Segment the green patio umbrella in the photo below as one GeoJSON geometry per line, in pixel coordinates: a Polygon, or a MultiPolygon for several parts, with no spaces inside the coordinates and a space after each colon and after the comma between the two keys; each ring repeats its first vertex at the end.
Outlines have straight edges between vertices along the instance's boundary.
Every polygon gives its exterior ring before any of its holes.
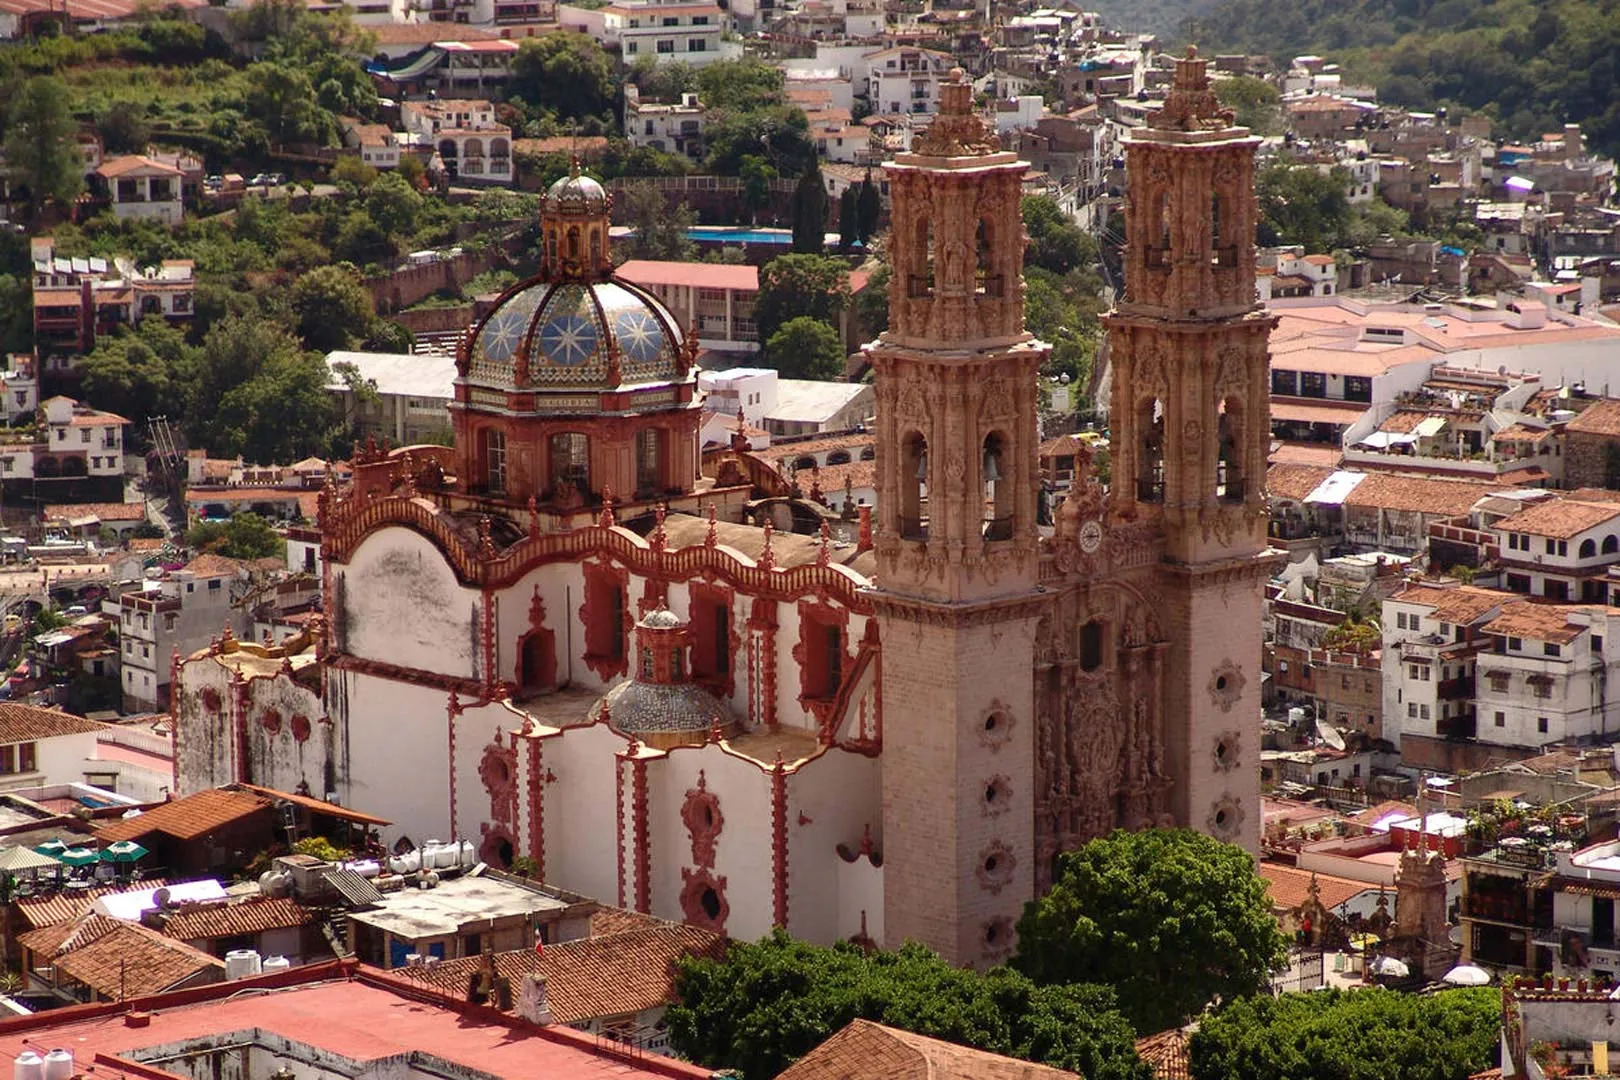
{"type": "Polygon", "coordinates": [[[70,845],[59,839],[52,839],[36,846],[32,849],[37,853],[55,858],[68,849],[70,845]]]}
{"type": "Polygon", "coordinates": [[[100,852],[101,861],[117,863],[132,863],[146,856],[149,852],[144,847],[132,841],[119,841],[109,845],[100,852]]]}
{"type": "Polygon", "coordinates": [[[99,862],[101,858],[99,851],[88,848],[71,848],[55,856],[61,863],[71,867],[79,867],[91,865],[99,862]]]}

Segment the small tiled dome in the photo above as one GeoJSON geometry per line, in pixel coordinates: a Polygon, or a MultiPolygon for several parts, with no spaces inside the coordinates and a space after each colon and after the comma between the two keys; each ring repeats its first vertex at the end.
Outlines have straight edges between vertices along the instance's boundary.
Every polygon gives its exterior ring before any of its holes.
{"type": "Polygon", "coordinates": [[[650,612],[639,621],[638,626],[655,629],[674,629],[682,627],[684,624],[680,618],[666,608],[660,607],[650,612]]]}
{"type": "Polygon", "coordinates": [[[608,209],[608,196],[601,184],[593,178],[579,173],[577,167],[572,173],[556,181],[548,190],[545,196],[545,211],[571,215],[593,215],[606,213],[608,209]]]}
{"type": "Polygon", "coordinates": [[[703,742],[715,726],[730,733],[737,725],[729,707],[704,687],[690,682],[656,683],[632,679],[622,682],[608,691],[602,700],[607,706],[610,726],[624,733],[635,735],[654,745],[687,742],[703,742]]]}
{"type": "Polygon", "coordinates": [[[683,349],[683,335],[676,321],[657,299],[639,287],[612,277],[604,281],[549,282],[535,278],[509,290],[474,331],[468,347],[466,377],[469,384],[504,390],[531,387],[539,389],[604,389],[618,386],[683,380],[690,377],[683,349]],[[520,359],[527,377],[519,382],[520,359]]]}

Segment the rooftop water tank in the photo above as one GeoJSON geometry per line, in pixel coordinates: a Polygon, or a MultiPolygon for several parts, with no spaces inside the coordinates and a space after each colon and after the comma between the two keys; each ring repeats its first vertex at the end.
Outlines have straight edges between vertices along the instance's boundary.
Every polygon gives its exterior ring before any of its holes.
{"type": "Polygon", "coordinates": [[[44,1080],[69,1080],[74,1074],[75,1070],[73,1054],[69,1050],[57,1048],[50,1051],[44,1056],[43,1071],[44,1080]]]}
{"type": "MultiPolygon", "coordinates": [[[[262,967],[260,955],[255,950],[241,949],[228,952],[225,957],[226,977],[227,981],[251,977],[261,973],[262,967]]],[[[45,1080],[53,1080],[48,1076],[45,1080]]]]}
{"type": "Polygon", "coordinates": [[[14,1080],[43,1080],[44,1074],[44,1065],[43,1058],[38,1054],[32,1051],[25,1051],[14,1060],[14,1080]]]}
{"type": "Polygon", "coordinates": [[[291,965],[290,961],[284,956],[272,956],[263,960],[262,967],[262,972],[268,974],[274,972],[284,971],[290,969],[291,965]]]}

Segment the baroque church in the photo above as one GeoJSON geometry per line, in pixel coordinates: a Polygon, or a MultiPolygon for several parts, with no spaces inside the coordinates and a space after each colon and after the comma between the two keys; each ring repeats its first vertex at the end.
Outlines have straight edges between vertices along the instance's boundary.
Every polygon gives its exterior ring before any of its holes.
{"type": "Polygon", "coordinates": [[[323,619],[278,646],[225,639],[176,664],[177,776],[182,793],[235,781],[323,796],[391,819],[390,844],[466,837],[492,866],[522,865],[566,889],[752,940],[778,925],[806,940],[922,941],[956,962],[987,966],[1007,956],[1022,906],[1049,886],[1058,854],[1115,828],[1181,824],[1256,849],[1262,586],[1274,563],[1265,543],[1268,318],[1255,304],[1253,138],[1216,105],[1202,60],[1188,54],[1163,109],[1128,142],[1127,285],[1106,324],[1112,361],[1112,486],[1085,467],[1049,526],[1038,525],[1037,376],[1048,349],[1024,330],[1020,196],[1026,164],[999,147],[959,73],[942,87],[939,117],[887,170],[892,196],[890,329],[866,347],[876,380],[878,503],[851,537],[835,540],[823,513],[738,441],[720,451],[700,449],[695,343],[656,298],[612,273],[609,195],[576,168],[543,198],[541,267],[468,332],[456,361],[453,447],[419,446],[358,454],[350,485],[321,493],[323,619]]]}

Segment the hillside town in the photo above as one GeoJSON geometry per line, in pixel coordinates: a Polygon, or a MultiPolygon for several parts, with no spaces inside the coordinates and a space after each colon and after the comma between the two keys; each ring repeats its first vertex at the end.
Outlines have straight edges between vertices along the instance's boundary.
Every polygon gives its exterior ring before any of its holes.
{"type": "Polygon", "coordinates": [[[1533,137],[1491,113],[1382,101],[1353,56],[1212,54],[1074,7],[908,0],[393,0],[381,2],[0,0],[0,1035],[20,1080],[360,1077],[382,1070],[437,1076],[1195,1078],[1607,1076],[1620,964],[1620,706],[1606,691],[1620,671],[1620,210],[1612,146],[1578,116],[1533,137]]]}

